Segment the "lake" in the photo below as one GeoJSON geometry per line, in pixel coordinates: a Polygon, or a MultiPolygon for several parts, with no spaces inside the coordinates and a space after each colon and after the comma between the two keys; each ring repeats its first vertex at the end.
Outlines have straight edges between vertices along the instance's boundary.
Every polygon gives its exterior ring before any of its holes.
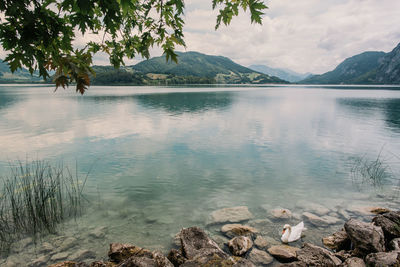
{"type": "MultiPolygon", "coordinates": [[[[261,227],[262,234],[278,241],[285,220],[275,220],[270,211],[278,207],[290,209],[294,217],[286,222],[294,224],[306,218],[302,217],[304,211],[318,212],[316,207],[329,209],[324,216],[335,217],[338,221],[319,227],[304,221],[308,230],[303,240],[318,243],[322,236],[339,229],[343,224],[346,216],[371,219],[361,213],[364,206],[382,206],[395,209],[399,206],[400,148],[400,87],[325,86],[220,86],[178,87],[91,87],[84,96],[76,95],[73,88],[53,93],[54,87],[40,86],[0,85],[0,174],[6,176],[15,160],[44,160],[73,167],[77,164],[79,174],[83,177],[90,170],[84,193],[88,201],[84,215],[75,221],[67,222],[58,234],[43,238],[43,242],[52,245],[47,255],[59,253],[62,242],[68,238],[75,244],[65,248],[69,259],[78,248],[94,251],[98,259],[106,257],[109,242],[125,242],[166,252],[172,247],[175,234],[182,228],[196,225],[204,228],[221,243],[227,240],[219,235],[220,225],[210,224],[210,212],[226,207],[247,206],[254,217],[249,223],[261,227]],[[355,167],[361,162],[367,164],[378,160],[384,168],[382,186],[374,187],[355,167]]],[[[41,246],[26,245],[23,249],[16,248],[9,258],[10,262],[28,262],[44,254],[41,246]]]]}

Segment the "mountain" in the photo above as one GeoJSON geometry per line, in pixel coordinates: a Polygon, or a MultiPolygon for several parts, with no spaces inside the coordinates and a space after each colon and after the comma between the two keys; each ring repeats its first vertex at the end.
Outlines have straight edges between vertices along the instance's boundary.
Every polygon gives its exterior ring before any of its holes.
{"type": "Polygon", "coordinates": [[[400,84],[400,44],[389,53],[379,52],[365,52],[347,59],[337,66],[334,70],[321,75],[315,75],[298,82],[304,84],[400,84]]]}
{"type": "Polygon", "coordinates": [[[311,73],[302,74],[286,69],[272,68],[265,65],[252,65],[248,67],[255,71],[257,71],[271,76],[275,76],[281,79],[291,82],[297,82],[306,78],[312,75],[311,73]]]}
{"type": "Polygon", "coordinates": [[[385,52],[365,52],[358,55],[348,58],[338,65],[334,70],[321,75],[315,75],[305,79],[299,83],[320,84],[370,84],[374,83],[374,78],[373,76],[380,63],[385,55],[385,52]]]}
{"type": "MultiPolygon", "coordinates": [[[[97,74],[91,77],[91,85],[157,85],[190,84],[241,84],[245,83],[254,84],[277,83],[289,83],[287,81],[258,72],[237,64],[228,58],[220,56],[212,56],[203,54],[196,52],[177,52],[178,56],[178,64],[172,61],[166,62],[165,56],[151,58],[132,66],[124,66],[118,69],[108,66],[94,66],[95,73],[97,74]]],[[[0,83],[11,82],[38,82],[41,80],[36,76],[31,76],[29,72],[25,69],[17,71],[12,75],[7,64],[1,61],[0,64],[0,83]]]]}
{"type": "Polygon", "coordinates": [[[385,55],[377,69],[376,74],[375,80],[377,83],[390,84],[400,84],[400,42],[395,49],[385,55]]]}
{"type": "Polygon", "coordinates": [[[174,77],[192,77],[193,79],[197,79],[201,78],[205,80],[212,81],[212,83],[232,84],[249,83],[261,84],[264,83],[288,83],[276,77],[274,77],[252,70],[234,62],[228,58],[220,56],[213,56],[195,52],[177,52],[178,56],[178,64],[172,61],[166,62],[165,56],[157,57],[143,61],[131,67],[135,72],[144,74],[148,77],[160,77],[156,75],[171,75],[174,77]]]}
{"type": "Polygon", "coordinates": [[[0,60],[0,83],[33,83],[40,82],[43,80],[38,77],[38,75],[34,73],[33,75],[30,74],[28,70],[23,68],[23,69],[15,71],[14,73],[11,72],[9,67],[7,63],[2,60],[0,60]]]}

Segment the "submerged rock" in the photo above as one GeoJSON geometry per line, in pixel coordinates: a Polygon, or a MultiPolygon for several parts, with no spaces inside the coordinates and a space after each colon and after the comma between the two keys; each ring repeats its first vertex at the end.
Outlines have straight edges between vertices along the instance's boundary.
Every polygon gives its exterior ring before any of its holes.
{"type": "Polygon", "coordinates": [[[257,236],[257,237],[254,241],[254,245],[259,248],[264,250],[268,248],[269,244],[269,243],[265,238],[261,236],[257,236]]]}
{"type": "Polygon", "coordinates": [[[272,258],[271,255],[264,251],[257,249],[253,248],[249,254],[249,255],[248,259],[252,262],[257,266],[262,266],[270,264],[273,260],[273,256],[272,258]]]}
{"type": "Polygon", "coordinates": [[[343,209],[339,209],[338,212],[338,214],[344,218],[345,220],[349,220],[351,217],[348,212],[343,209]]]}
{"type": "Polygon", "coordinates": [[[68,258],[69,254],[68,252],[63,252],[55,254],[50,258],[51,261],[56,262],[62,260],[64,260],[68,258]]]}
{"type": "Polygon", "coordinates": [[[358,215],[372,215],[381,214],[387,212],[391,211],[390,210],[382,207],[364,206],[350,206],[347,210],[354,213],[358,215]]]}
{"type": "Polygon", "coordinates": [[[353,219],[351,219],[345,223],[344,227],[348,236],[353,243],[355,247],[357,253],[361,255],[366,255],[372,252],[381,252],[385,251],[385,244],[384,235],[381,227],[376,226],[370,223],[366,223],[353,219]]]}
{"type": "Polygon", "coordinates": [[[253,218],[253,216],[246,206],[239,206],[237,207],[225,208],[217,210],[211,213],[211,223],[235,223],[248,220],[252,218],[253,218]]]}
{"type": "Polygon", "coordinates": [[[270,212],[273,217],[273,218],[278,219],[290,219],[292,217],[292,213],[289,209],[281,208],[275,208],[277,209],[272,209],[270,212]]]}
{"type": "Polygon", "coordinates": [[[238,224],[227,224],[223,226],[222,225],[221,232],[222,232],[227,236],[233,238],[231,237],[240,236],[252,236],[259,232],[258,231],[258,230],[252,227],[244,225],[238,224]]]}
{"type": "Polygon", "coordinates": [[[92,251],[83,249],[77,251],[69,257],[71,259],[77,261],[85,261],[89,259],[94,259],[96,258],[96,254],[92,251]]]}
{"type": "Polygon", "coordinates": [[[78,240],[76,238],[72,237],[68,237],[68,238],[63,239],[61,244],[60,245],[58,249],[60,251],[65,251],[70,249],[78,244],[78,240]]]}
{"type": "Polygon", "coordinates": [[[276,245],[278,246],[273,246],[268,249],[268,252],[273,256],[279,260],[288,262],[289,261],[293,261],[297,259],[296,252],[300,249],[298,248],[286,245],[276,245]]]}
{"type": "Polygon", "coordinates": [[[228,246],[233,255],[237,256],[241,256],[243,255],[252,248],[253,244],[252,240],[249,238],[245,236],[239,236],[232,239],[228,242],[228,246]]]}
{"type": "Polygon", "coordinates": [[[340,259],[336,257],[333,253],[324,248],[313,245],[309,243],[305,243],[302,248],[301,250],[297,251],[297,258],[301,261],[305,263],[310,266],[337,266],[341,264],[342,263],[340,259]]]}
{"type": "Polygon", "coordinates": [[[101,227],[97,227],[90,232],[89,235],[91,237],[97,239],[103,238],[105,236],[107,229],[107,227],[103,226],[99,226],[101,227]]]}
{"type": "Polygon", "coordinates": [[[330,236],[326,237],[322,239],[324,246],[330,249],[335,251],[346,250],[350,249],[351,242],[347,234],[344,230],[343,230],[336,232],[330,236]]]}
{"type": "Polygon", "coordinates": [[[322,205],[317,203],[307,202],[304,207],[305,210],[310,211],[310,212],[318,215],[321,216],[327,215],[330,211],[331,210],[322,205]]]}
{"type": "Polygon", "coordinates": [[[308,212],[305,212],[302,214],[305,219],[305,220],[309,222],[315,226],[319,227],[322,226],[327,226],[328,224],[328,222],[322,218],[312,213],[308,212]]]}
{"type": "Polygon", "coordinates": [[[343,222],[342,220],[336,217],[327,215],[325,216],[322,217],[322,218],[327,224],[332,225],[337,224],[343,222]]]}
{"type": "Polygon", "coordinates": [[[48,242],[43,242],[40,248],[39,247],[39,252],[42,253],[50,253],[54,254],[55,250],[54,246],[48,242]]]}
{"type": "Polygon", "coordinates": [[[37,258],[29,264],[29,267],[35,267],[46,266],[48,261],[50,257],[50,255],[43,255],[37,258]]]}
{"type": "Polygon", "coordinates": [[[400,260],[399,253],[397,252],[380,252],[376,253],[373,253],[368,255],[365,259],[366,264],[369,266],[376,266],[380,267],[381,266],[396,267],[400,265],[400,260]]]}

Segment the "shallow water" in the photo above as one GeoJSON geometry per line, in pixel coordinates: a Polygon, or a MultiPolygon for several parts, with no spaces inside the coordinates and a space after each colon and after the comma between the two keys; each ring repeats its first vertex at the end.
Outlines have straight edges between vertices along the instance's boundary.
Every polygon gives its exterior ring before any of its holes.
{"type": "Polygon", "coordinates": [[[7,264],[20,261],[29,262],[40,256],[61,252],[63,239],[69,236],[75,238],[74,245],[64,247],[69,259],[78,248],[95,251],[97,258],[105,258],[109,242],[128,242],[151,249],[155,248],[167,251],[172,245],[174,235],[183,227],[197,225],[205,228],[218,239],[220,225],[208,225],[210,212],[221,208],[246,205],[255,217],[249,224],[260,218],[272,220],[259,226],[263,235],[279,240],[279,233],[285,221],[274,220],[269,212],[272,208],[281,207],[290,209],[295,215],[290,223],[299,222],[304,211],[312,211],[310,203],[317,203],[329,208],[329,214],[341,220],[330,226],[316,227],[306,222],[308,233],[304,240],[318,243],[322,236],[339,228],[346,219],[336,212],[343,209],[358,218],[357,207],[374,205],[396,208],[399,204],[397,187],[400,170],[400,88],[386,87],[322,87],[285,86],[177,87],[93,87],[82,97],[69,90],[52,93],[53,87],[13,86],[0,86],[0,173],[7,174],[10,162],[20,159],[42,159],[74,166],[76,161],[82,177],[92,168],[85,192],[89,201],[85,215],[65,225],[58,235],[43,238],[44,242],[54,243],[53,252],[44,253],[40,243],[36,247],[24,244],[20,253],[17,245],[7,264]],[[367,184],[361,184],[359,174],[351,171],[358,160],[371,161],[378,157],[387,168],[382,188],[375,188],[367,184]]]}

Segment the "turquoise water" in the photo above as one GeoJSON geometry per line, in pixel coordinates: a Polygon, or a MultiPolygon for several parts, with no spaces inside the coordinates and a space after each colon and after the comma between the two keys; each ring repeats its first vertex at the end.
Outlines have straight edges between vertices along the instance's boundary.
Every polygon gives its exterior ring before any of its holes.
{"type": "MultiPolygon", "coordinates": [[[[192,87],[93,87],[82,97],[71,90],[53,92],[53,87],[13,86],[0,86],[0,173],[7,173],[10,162],[27,159],[43,159],[53,162],[61,162],[73,166],[78,162],[78,170],[83,176],[93,165],[86,188],[86,196],[90,200],[85,215],[61,231],[59,235],[77,237],[81,247],[96,251],[98,257],[105,257],[108,242],[119,241],[167,251],[171,246],[174,235],[183,227],[198,225],[217,235],[219,226],[206,226],[211,212],[221,208],[237,206],[247,206],[256,219],[272,219],[268,210],[277,207],[289,208],[296,216],[293,223],[301,219],[301,213],[307,210],[307,203],[317,203],[329,208],[333,215],[341,208],[351,211],[352,206],[378,205],[394,208],[398,205],[397,188],[400,171],[400,88],[384,87],[341,87],[266,86],[192,87]],[[378,155],[387,168],[383,188],[377,188],[359,184],[351,171],[359,158],[367,161],[376,159],[378,155]],[[97,229],[105,233],[95,243],[89,234],[97,229]]],[[[319,240],[322,234],[340,228],[340,224],[315,229],[315,234],[309,234],[310,240],[319,240]]],[[[268,235],[278,240],[281,223],[273,220],[268,235]]],[[[39,255],[32,247],[32,252],[24,252],[25,257],[32,259],[39,255]]]]}

